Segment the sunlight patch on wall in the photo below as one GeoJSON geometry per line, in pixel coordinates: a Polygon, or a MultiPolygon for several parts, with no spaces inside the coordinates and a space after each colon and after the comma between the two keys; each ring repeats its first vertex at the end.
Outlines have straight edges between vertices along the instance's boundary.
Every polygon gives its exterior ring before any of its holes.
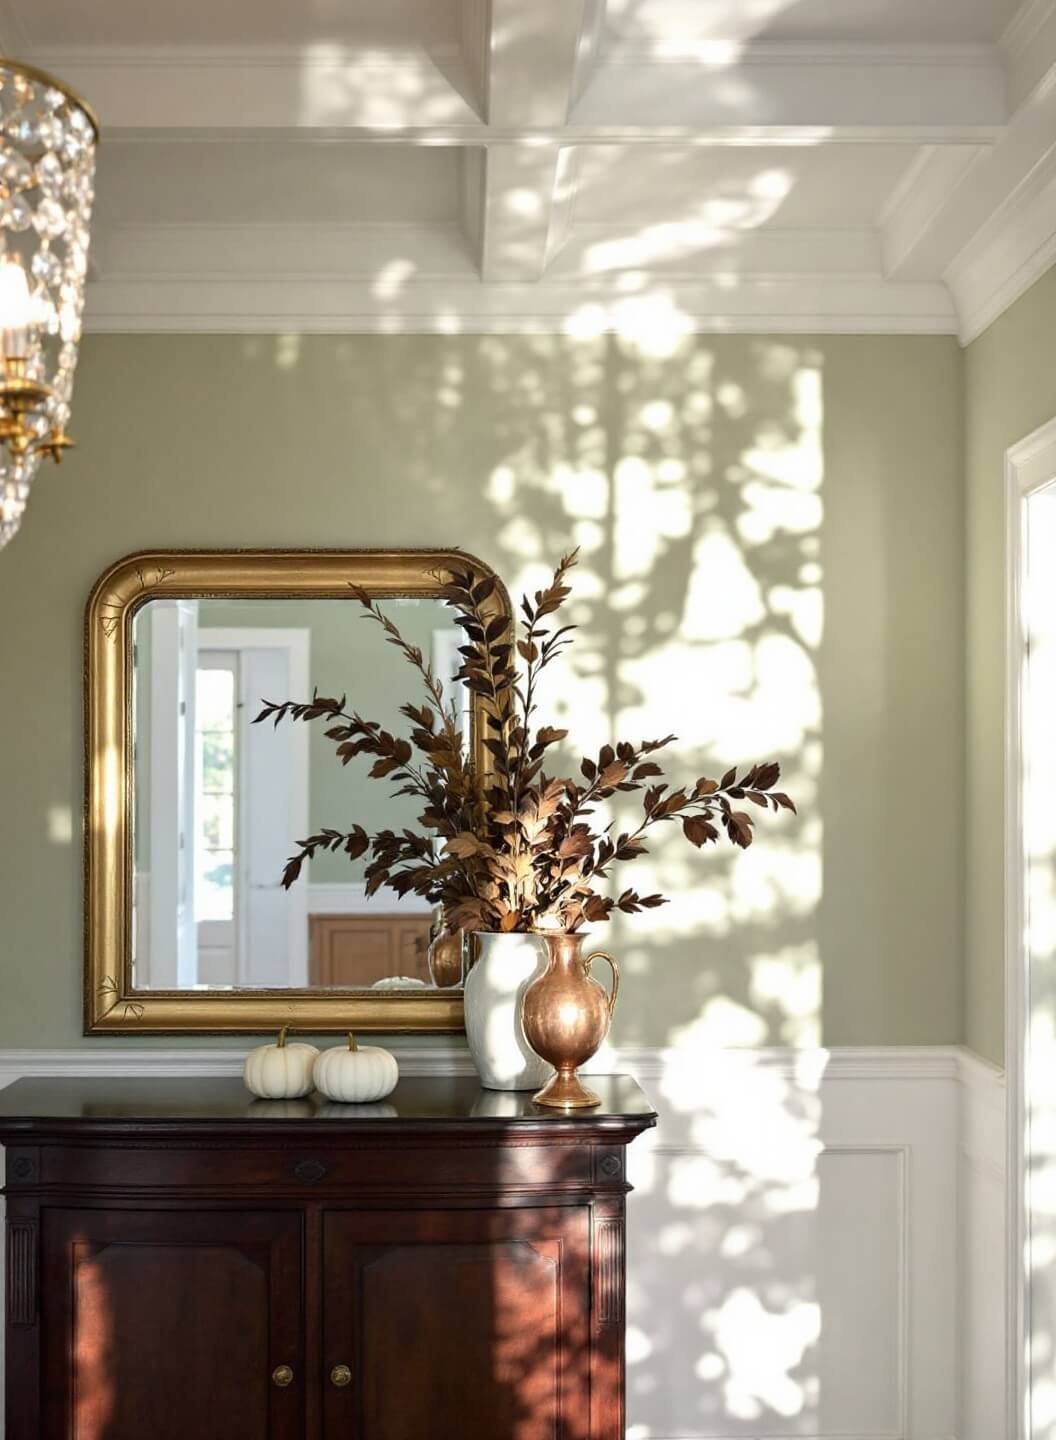
{"type": "MultiPolygon", "coordinates": [[[[500,380],[536,410],[538,439],[493,468],[486,481],[486,496],[497,512],[511,593],[541,587],[561,549],[581,545],[569,617],[580,627],[568,666],[545,677],[540,713],[556,713],[578,755],[616,739],[639,740],[676,732],[669,772],[675,785],[761,759],[777,758],[801,815],[757,815],[757,840],[748,852],[692,850],[674,826],[653,832],[649,854],[620,877],[620,883],[666,894],[671,903],[643,919],[616,924],[621,959],[630,974],[643,976],[667,963],[685,977],[686,1022],[705,1021],[707,1045],[814,1044],[820,1039],[821,989],[815,915],[821,896],[822,827],[817,802],[824,753],[817,658],[824,622],[819,536],[823,520],[822,375],[817,353],[790,342],[754,341],[719,361],[710,341],[667,333],[663,355],[624,338],[534,341],[539,360],[500,380]],[[558,405],[545,393],[547,366],[557,355],[567,357],[566,388],[558,405]]],[[[630,796],[613,817],[620,826],[630,823],[640,802],[630,796]]]]}
{"type": "Polygon", "coordinates": [[[703,1356],[696,1369],[701,1378],[717,1379],[722,1374],[727,1414],[741,1420],[757,1420],[768,1411],[786,1418],[799,1415],[808,1403],[816,1401],[817,1381],[813,1376],[802,1382],[792,1376],[809,1349],[816,1344],[820,1334],[820,1313],[818,1305],[801,1301],[780,1312],[767,1309],[753,1291],[739,1288],[728,1295],[718,1310],[704,1316],[704,1326],[714,1337],[715,1350],[703,1356]]]}

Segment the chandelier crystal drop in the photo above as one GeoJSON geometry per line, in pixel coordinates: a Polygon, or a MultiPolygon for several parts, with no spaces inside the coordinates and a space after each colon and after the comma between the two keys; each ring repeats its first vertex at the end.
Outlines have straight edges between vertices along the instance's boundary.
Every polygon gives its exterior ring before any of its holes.
{"type": "Polygon", "coordinates": [[[99,126],[89,106],[60,81],[33,68],[0,58],[0,549],[17,533],[33,479],[44,456],[58,462],[72,442],[66,434],[81,329],[99,126]]]}

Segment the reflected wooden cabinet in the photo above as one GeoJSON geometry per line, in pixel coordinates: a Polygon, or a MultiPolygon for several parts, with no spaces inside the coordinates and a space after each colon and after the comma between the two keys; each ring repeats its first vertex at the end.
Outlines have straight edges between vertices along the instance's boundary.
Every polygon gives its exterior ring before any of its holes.
{"type": "Polygon", "coordinates": [[[429,915],[310,914],[309,919],[309,985],[313,988],[369,988],[379,979],[397,976],[430,981],[428,959],[431,919],[429,915]]]}
{"type": "Polygon", "coordinates": [[[465,1440],[623,1440],[623,1253],[626,1144],[655,1118],[637,1086],[622,1077],[592,1077],[605,1095],[602,1110],[573,1116],[535,1110],[528,1095],[482,1093],[470,1080],[403,1080],[385,1105],[358,1107],[249,1102],[237,1082],[22,1082],[0,1093],[0,1142],[7,1146],[7,1440],[187,1440],[188,1435],[238,1440],[465,1440]]]}

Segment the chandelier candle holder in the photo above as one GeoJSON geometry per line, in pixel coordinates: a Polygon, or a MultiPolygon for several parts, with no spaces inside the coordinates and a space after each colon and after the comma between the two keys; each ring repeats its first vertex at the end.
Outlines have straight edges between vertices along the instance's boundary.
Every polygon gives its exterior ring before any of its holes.
{"type": "Polygon", "coordinates": [[[0,58],[0,549],[18,532],[31,485],[44,456],[59,462],[72,443],[66,432],[81,332],[99,124],[87,103],[60,81],[29,66],[0,58]]]}

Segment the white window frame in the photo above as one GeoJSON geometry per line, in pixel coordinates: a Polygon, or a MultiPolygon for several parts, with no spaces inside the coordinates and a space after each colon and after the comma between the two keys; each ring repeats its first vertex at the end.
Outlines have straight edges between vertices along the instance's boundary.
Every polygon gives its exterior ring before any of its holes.
{"type": "MultiPolygon", "coordinates": [[[[228,948],[235,957],[240,954],[243,887],[240,882],[239,863],[244,828],[241,821],[243,772],[242,753],[243,747],[239,738],[239,705],[241,690],[240,652],[235,649],[223,649],[211,642],[202,644],[202,632],[199,628],[195,668],[195,677],[202,669],[215,668],[231,673],[234,681],[233,738],[235,762],[234,828],[232,838],[232,850],[235,872],[233,884],[233,912],[230,920],[195,920],[200,978],[202,969],[201,958],[203,950],[221,950],[228,948]],[[220,656],[230,664],[202,665],[203,652],[212,657],[220,656]]],[[[193,851],[193,871],[196,883],[199,870],[202,836],[200,818],[196,813],[194,818],[193,851]]],[[[196,804],[202,797],[196,760],[194,780],[196,804]]],[[[194,745],[197,758],[198,715],[196,706],[194,745]]]]}

